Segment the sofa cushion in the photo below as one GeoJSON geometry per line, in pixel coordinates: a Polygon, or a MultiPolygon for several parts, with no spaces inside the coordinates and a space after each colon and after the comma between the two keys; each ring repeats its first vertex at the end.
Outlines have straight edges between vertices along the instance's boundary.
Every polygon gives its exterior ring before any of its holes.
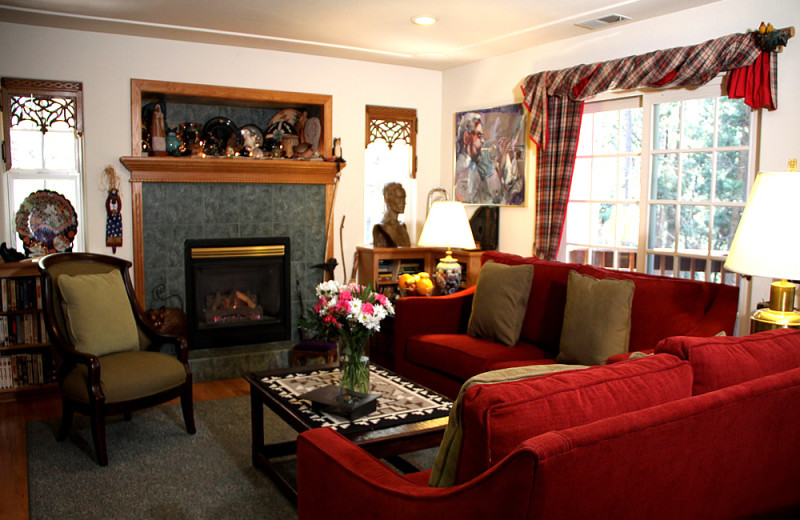
{"type": "Polygon", "coordinates": [[[462,433],[462,440],[454,484],[466,482],[500,461],[526,439],[550,431],[573,427],[601,419],[691,396],[692,373],[688,362],[666,355],[653,355],[642,359],[595,367],[507,383],[474,386],[465,391],[460,409],[462,433]]]}
{"type": "Polygon", "coordinates": [[[689,334],[709,336],[723,330],[732,333],[738,302],[738,288],[719,284],[639,273],[609,270],[586,265],[557,262],[494,251],[487,251],[481,257],[483,262],[490,260],[508,265],[531,264],[535,270],[528,306],[521,331],[521,340],[558,354],[566,299],[568,274],[572,269],[599,279],[613,278],[633,281],[636,285],[631,314],[631,327],[629,351],[651,349],[664,337],[689,334]]]}
{"type": "Polygon", "coordinates": [[[521,328],[527,307],[531,283],[534,273],[532,265],[519,265],[513,266],[487,261],[482,267],[477,280],[467,332],[472,337],[497,341],[510,347],[518,342],[521,328]]]}
{"type": "MultiPolygon", "coordinates": [[[[633,281],[636,287],[631,312],[631,326],[629,350],[642,350],[654,348],[662,338],[678,335],[684,335],[699,323],[705,315],[706,309],[713,301],[717,284],[637,273],[607,270],[591,266],[580,266],[577,271],[600,279],[611,278],[633,281]]],[[[709,335],[720,330],[709,331],[709,335]]]]}
{"type": "Polygon", "coordinates": [[[520,335],[521,340],[552,352],[554,356],[558,353],[567,289],[567,280],[570,270],[578,268],[580,264],[572,264],[542,260],[532,257],[526,257],[494,251],[487,251],[481,257],[484,262],[490,260],[509,265],[532,264],[535,271],[531,285],[527,308],[520,335]]]}
{"type": "Polygon", "coordinates": [[[477,374],[495,369],[498,363],[510,363],[515,366],[554,363],[555,359],[550,353],[530,344],[519,342],[511,348],[490,340],[475,338],[462,334],[428,334],[410,337],[407,341],[406,350],[406,360],[411,363],[437,371],[459,380],[464,381],[477,374]]]}
{"type": "Polygon", "coordinates": [[[631,308],[635,287],[633,281],[608,278],[601,280],[572,270],[569,275],[566,305],[560,343],[560,351],[556,360],[562,363],[574,363],[590,365],[604,364],[610,356],[628,351],[631,323],[631,308]]]}
{"type": "Polygon", "coordinates": [[[77,350],[98,356],[139,349],[139,335],[132,309],[121,274],[117,270],[100,274],[64,275],[58,276],[58,286],[61,296],[66,320],[71,340],[77,350]]]}
{"type": "Polygon", "coordinates": [[[453,485],[459,457],[463,431],[460,422],[461,415],[460,409],[464,392],[475,385],[505,383],[570,370],[586,369],[589,366],[557,364],[516,367],[486,372],[473,377],[465,382],[451,408],[448,423],[444,433],[442,442],[437,452],[434,464],[429,476],[428,485],[436,487],[445,487],[453,485]]]}
{"type": "Polygon", "coordinates": [[[753,379],[800,367],[800,331],[792,329],[778,329],[742,337],[721,336],[707,337],[693,337],[681,336],[666,338],[656,346],[656,353],[668,353],[689,361],[694,373],[693,391],[695,395],[705,393],[753,379]]]}

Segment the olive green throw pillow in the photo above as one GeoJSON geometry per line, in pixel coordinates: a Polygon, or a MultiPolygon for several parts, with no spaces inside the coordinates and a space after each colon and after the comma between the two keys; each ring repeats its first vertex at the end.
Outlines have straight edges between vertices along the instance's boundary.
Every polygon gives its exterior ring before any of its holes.
{"type": "Polygon", "coordinates": [[[117,270],[102,274],[64,275],[58,276],[58,284],[70,337],[77,350],[99,356],[119,352],[139,349],[138,331],[132,309],[121,274],[117,270]]]}
{"type": "Polygon", "coordinates": [[[478,276],[467,332],[469,336],[495,341],[511,347],[518,342],[528,302],[533,276],[533,265],[527,264],[510,266],[489,260],[483,265],[478,276]]]}
{"type": "Polygon", "coordinates": [[[560,339],[560,352],[557,357],[558,363],[575,363],[589,365],[605,364],[608,357],[628,351],[631,325],[631,309],[635,286],[633,281],[608,278],[599,280],[591,276],[581,274],[573,270],[569,274],[565,310],[562,331],[560,339]]]}

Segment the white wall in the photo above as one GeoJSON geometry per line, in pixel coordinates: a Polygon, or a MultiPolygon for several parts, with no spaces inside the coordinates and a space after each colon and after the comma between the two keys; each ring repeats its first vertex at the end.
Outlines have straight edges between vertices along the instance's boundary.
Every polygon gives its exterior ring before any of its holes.
{"type": "MultiPolygon", "coordinates": [[[[755,29],[762,19],[782,28],[800,22],[800,3],[796,0],[772,0],[766,3],[749,0],[723,0],[703,7],[543,45],[441,73],[419,69],[267,51],[55,29],[0,23],[0,76],[83,81],[86,137],[86,211],[83,221],[89,251],[110,252],[104,245],[105,197],[99,178],[105,166],[112,163],[120,174],[128,174],[117,158],[130,153],[130,78],[136,78],[330,94],[333,98],[333,134],[342,138],[346,162],[334,210],[335,252],[340,261],[339,224],[346,214],[344,247],[349,272],[355,245],[361,243],[363,219],[363,158],[364,106],[370,104],[416,108],[419,117],[417,190],[407,198],[417,203],[408,212],[416,214],[416,237],[424,221],[426,194],[437,184],[452,189],[454,113],[522,101],[519,84],[529,73],[612,59],[671,47],[690,45],[731,33],[755,29]]],[[[800,38],[791,41],[779,61],[779,109],[773,112],[763,111],[758,170],[784,170],[789,158],[800,157],[800,100],[794,93],[800,83],[800,38]]],[[[501,208],[499,249],[528,256],[532,252],[534,209],[533,174],[529,173],[527,208],[501,208]]],[[[126,184],[123,192],[125,244],[116,254],[131,259],[130,191],[126,184]]],[[[765,297],[767,282],[756,282],[754,302],[765,297]]]]}
{"type": "MultiPolygon", "coordinates": [[[[547,70],[556,70],[581,64],[604,61],[674,47],[692,45],[728,34],[756,30],[761,21],[772,22],[777,29],[796,24],[800,30],[800,3],[796,0],[771,0],[767,2],[755,2],[751,0],[724,0],[705,6],[640,22],[626,23],[617,27],[525,50],[444,72],[443,84],[442,118],[443,122],[441,184],[452,186],[453,159],[452,150],[454,114],[463,110],[488,107],[523,101],[519,85],[528,74],[547,70]]],[[[760,143],[758,149],[757,170],[786,170],[789,158],[800,158],[800,98],[796,94],[800,79],[800,38],[795,37],[779,57],[778,90],[778,110],[772,111],[762,110],[760,143]]],[[[533,176],[529,168],[529,195],[527,208],[501,208],[499,249],[523,255],[532,254],[534,221],[533,176]]],[[[755,280],[753,303],[768,298],[768,280],[755,280]]]]}
{"type": "MultiPolygon", "coordinates": [[[[340,262],[339,225],[345,215],[344,248],[349,277],[355,246],[363,241],[364,117],[366,104],[416,108],[420,123],[420,132],[418,136],[419,184],[425,186],[437,183],[440,164],[441,106],[441,73],[421,69],[243,48],[227,47],[0,23],[0,77],[14,77],[82,81],[84,90],[85,145],[85,214],[79,222],[86,234],[86,247],[88,251],[112,254],[105,244],[105,193],[101,184],[101,175],[106,165],[111,164],[126,180],[129,173],[117,159],[130,153],[130,79],[134,78],[327,94],[333,95],[333,135],[341,138],[347,166],[343,171],[334,208],[335,253],[340,262]]],[[[115,254],[132,259],[131,210],[130,186],[125,182],[122,190],[124,245],[115,254]]],[[[426,189],[419,194],[408,194],[409,200],[424,200],[426,189]]],[[[416,207],[420,219],[424,219],[425,209],[423,204],[416,207]]],[[[8,241],[7,225],[3,227],[1,240],[8,241]]],[[[343,279],[340,270],[336,279],[343,279]]]]}

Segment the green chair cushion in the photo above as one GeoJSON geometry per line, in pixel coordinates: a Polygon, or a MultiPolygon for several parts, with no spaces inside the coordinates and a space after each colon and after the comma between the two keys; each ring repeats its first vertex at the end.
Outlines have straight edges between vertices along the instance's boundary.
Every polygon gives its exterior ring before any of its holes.
{"type": "MultiPolygon", "coordinates": [[[[101,388],[107,404],[123,402],[153,395],[182,385],[186,380],[186,372],[184,366],[177,358],[160,352],[144,351],[131,351],[107,355],[99,358],[101,370],[101,388]]],[[[78,365],[65,377],[62,387],[63,394],[73,400],[88,403],[87,377],[88,371],[85,365],[78,365]]]]}
{"type": "Polygon", "coordinates": [[[100,356],[119,352],[139,349],[139,336],[133,312],[121,274],[117,271],[100,274],[62,275],[58,277],[58,284],[67,325],[71,340],[78,351],[100,356]]]}

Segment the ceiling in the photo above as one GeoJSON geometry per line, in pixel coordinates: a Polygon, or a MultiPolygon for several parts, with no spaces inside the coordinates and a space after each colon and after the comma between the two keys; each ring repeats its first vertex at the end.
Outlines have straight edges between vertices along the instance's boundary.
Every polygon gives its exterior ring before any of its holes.
{"type": "Polygon", "coordinates": [[[719,1],[715,0],[361,0],[300,0],[292,1],[258,0],[11,0],[0,0],[0,21],[111,33],[257,48],[443,70],[549,42],[581,35],[592,31],[574,24],[614,14],[623,15],[631,19],[592,30],[597,31],[719,1]],[[436,17],[439,22],[431,26],[414,26],[411,17],[424,14],[436,17]]]}

